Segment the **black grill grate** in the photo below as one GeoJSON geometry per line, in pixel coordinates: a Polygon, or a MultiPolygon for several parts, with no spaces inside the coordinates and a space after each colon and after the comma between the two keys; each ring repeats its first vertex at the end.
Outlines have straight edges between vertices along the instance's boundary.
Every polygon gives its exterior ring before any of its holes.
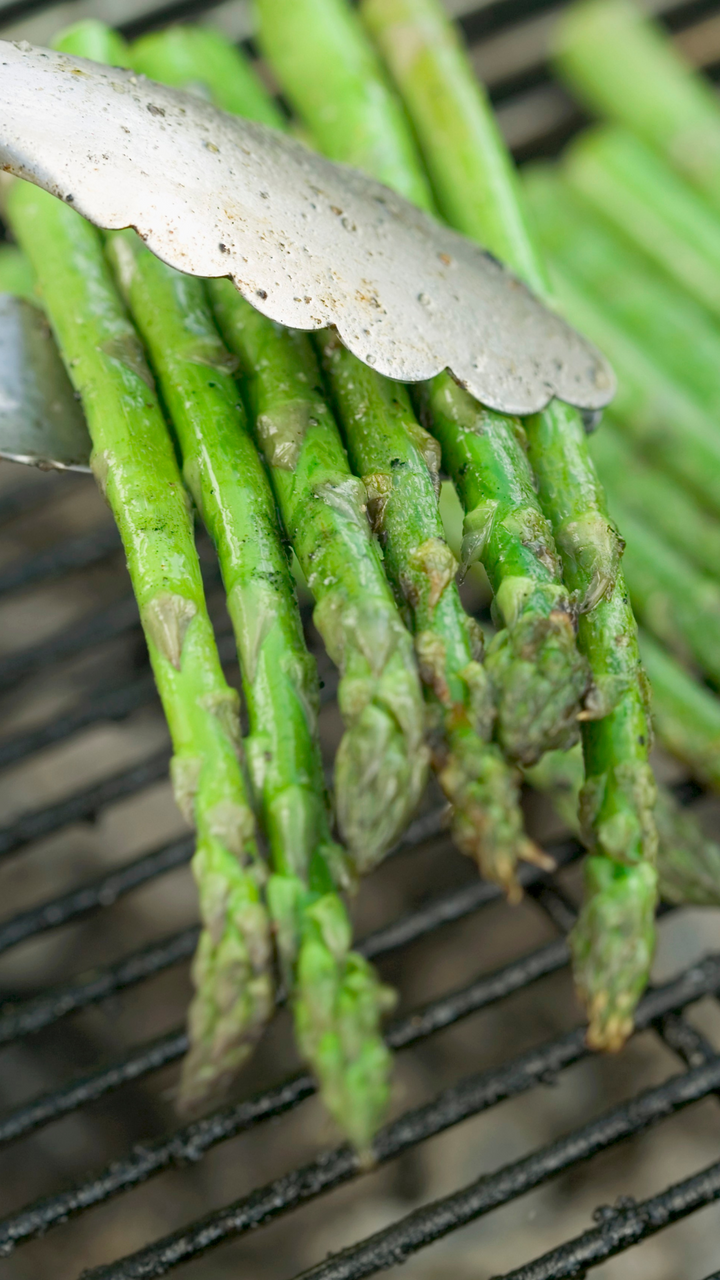
{"type": "MultiPolygon", "coordinates": [[[[421,1249],[712,1095],[720,1096],[720,1058],[710,1040],[686,1019],[685,1010],[703,1000],[720,998],[720,951],[649,991],[638,1008],[638,1031],[650,1031],[684,1068],[563,1135],[413,1212],[303,1273],[304,1280],[358,1280],[411,1258],[421,1249]]],[[[0,739],[0,767],[33,766],[45,750],[152,707],[157,698],[141,645],[136,608],[117,564],[118,536],[108,522],[42,546],[0,567],[0,603],[95,572],[114,573],[120,589],[44,640],[0,656],[0,694],[18,703],[32,681],[66,681],[80,691],[60,713],[0,739]],[[108,663],[97,676],[97,655],[122,645],[122,658],[108,663]]],[[[197,1163],[225,1142],[294,1110],[315,1092],[311,1077],[303,1072],[142,1144],[64,1189],[34,1200],[0,1221],[0,1255],[14,1255],[15,1249],[173,1169],[197,1163]]],[[[458,16],[497,105],[500,120],[518,158],[554,152],[582,121],[575,107],[549,76],[542,23],[552,21],[553,0],[492,0],[480,7],[469,2],[458,16]],[[494,75],[490,41],[505,39],[500,70],[494,75]]],[[[351,1150],[341,1146],[121,1259],[87,1271],[88,1280],[149,1280],[309,1203],[363,1174],[351,1150]]],[[[527,868],[524,879],[529,900],[557,937],[403,1015],[387,1029],[391,1046],[410,1049],[566,969],[573,904],[565,893],[563,875],[581,855],[576,841],[551,844],[560,872],[550,880],[527,868]]],[[[428,1139],[542,1085],[565,1086],[570,1069],[589,1057],[581,1028],[572,1028],[440,1090],[430,1101],[407,1110],[382,1131],[375,1142],[378,1167],[406,1155],[428,1139]]],[[[50,1045],[72,1017],[189,961],[198,930],[192,925],[167,933],[77,977],[0,1000],[0,1046],[15,1046],[33,1033],[50,1045]]],[[[614,1205],[596,1210],[594,1227],[504,1276],[501,1280],[554,1280],[583,1274],[720,1198],[720,1163],[715,1163],[639,1202],[621,1196],[614,1205]]],[[[0,921],[0,955],[69,925],[104,920],[131,895],[188,864],[193,841],[175,838],[0,921]]],[[[0,1147],[41,1134],[52,1124],[148,1079],[180,1059],[188,1044],[182,1026],[142,1042],[102,1065],[84,1069],[0,1115],[0,1147]]],[[[166,776],[169,751],[163,747],[87,786],[68,787],[61,798],[29,810],[0,828],[0,859],[32,855],[37,842],[61,835],[70,825],[101,819],[111,805],[143,793],[166,776]]],[[[478,914],[480,926],[501,898],[496,888],[468,877],[365,936],[359,947],[371,959],[400,955],[408,946],[478,914]]],[[[16,485],[0,496],[0,535],[35,516],[62,492],[87,493],[90,482],[73,476],[22,484],[18,471],[16,485]]],[[[0,7],[0,32],[44,40],[52,29],[54,10],[49,0],[16,0],[0,7]]],[[[212,12],[202,0],[180,0],[163,6],[140,0],[120,25],[128,37],[170,21],[212,12]]],[[[397,854],[447,847],[439,809],[431,809],[412,825],[397,854]]],[[[671,29],[684,32],[718,13],[717,0],[662,7],[671,29]]],[[[232,665],[234,648],[222,610],[216,567],[205,553],[206,582],[218,621],[222,661],[232,665]]],[[[248,40],[248,6],[237,0],[216,10],[227,30],[248,40]]],[[[62,22],[89,11],[84,0],[62,5],[62,22]]],[[[720,35],[701,58],[711,71],[720,60],[720,35]]],[[[334,693],[334,678],[327,672],[324,699],[329,709],[334,693]]],[[[688,804],[697,800],[697,788],[679,788],[688,804]]],[[[267,1141],[282,1143],[282,1129],[275,1127],[267,1141]]]]}

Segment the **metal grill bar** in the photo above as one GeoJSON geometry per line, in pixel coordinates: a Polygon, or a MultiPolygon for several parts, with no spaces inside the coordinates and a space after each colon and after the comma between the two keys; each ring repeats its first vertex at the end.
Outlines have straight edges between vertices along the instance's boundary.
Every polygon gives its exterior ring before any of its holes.
{"type": "MultiPolygon", "coordinates": [[[[321,1155],[315,1161],[257,1190],[242,1199],[117,1262],[88,1272],[85,1280],[153,1280],[180,1264],[195,1258],[222,1243],[265,1224],[360,1174],[355,1156],[345,1147],[321,1155]]],[[[474,1076],[440,1093],[432,1103],[410,1112],[380,1132],[373,1147],[378,1164],[461,1121],[543,1083],[552,1082],[561,1071],[590,1055],[583,1026],[573,1031],[552,1040],[495,1069],[474,1076]]],[[[658,1018],[720,989],[720,955],[711,956],[670,983],[649,991],[638,1006],[636,1024],[638,1031],[654,1023],[658,1018]]],[[[396,1251],[385,1254],[385,1260],[367,1271],[352,1272],[360,1276],[404,1260],[396,1251]]],[[[415,1249],[437,1237],[433,1235],[415,1245],[415,1249]]],[[[362,1251],[368,1242],[364,1242],[348,1253],[362,1251]]],[[[400,1230],[408,1219],[388,1230],[400,1230]]]]}
{"type": "Polygon", "coordinates": [[[167,777],[170,755],[166,748],[139,764],[134,765],[43,809],[24,814],[8,827],[0,831],[0,859],[9,857],[31,843],[50,835],[73,822],[92,819],[101,809],[150,785],[167,777]]]}
{"type": "MultiPolygon", "coordinates": [[[[614,1108],[582,1128],[491,1174],[485,1175],[463,1190],[418,1211],[356,1247],[334,1256],[303,1273],[303,1280],[356,1280],[405,1261],[416,1251],[538,1187],[552,1178],[620,1141],[635,1136],[686,1106],[698,1101],[720,1086],[720,1059],[716,1055],[710,1062],[691,1071],[671,1077],[660,1086],[643,1092],[627,1103],[614,1108]]],[[[101,1269],[97,1277],[106,1275],[101,1269]]]]}
{"type": "Polygon", "coordinates": [[[720,1161],[701,1172],[672,1186],[665,1191],[645,1201],[608,1209],[606,1218],[601,1225],[531,1263],[494,1280],[564,1280],[581,1276],[587,1270],[645,1240],[665,1228],[720,1198],[720,1161]]]}
{"type": "Polygon", "coordinates": [[[28,1135],[50,1123],[60,1119],[127,1084],[134,1082],[180,1059],[188,1048],[188,1039],[184,1028],[179,1028],[149,1043],[118,1060],[101,1068],[73,1079],[61,1088],[43,1094],[0,1119],[0,1147],[28,1135]]]}
{"type": "Polygon", "coordinates": [[[0,923],[0,954],[23,942],[44,932],[81,919],[95,911],[109,906],[120,898],[160,876],[189,863],[194,849],[194,837],[190,836],[170,843],[75,889],[66,894],[47,901],[0,923]]]}
{"type": "Polygon", "coordinates": [[[6,1045],[22,1037],[46,1028],[62,1018],[99,1002],[162,972],[173,965],[191,957],[195,950],[200,926],[194,925],[132,953],[115,964],[95,969],[87,978],[69,982],[23,1002],[0,1015],[0,1045],[6,1045]]]}
{"type": "Polygon", "coordinates": [[[119,535],[114,525],[103,524],[90,533],[68,539],[16,564],[11,564],[0,572],[0,595],[53,579],[67,572],[74,572],[97,563],[122,549],[119,535]]]}
{"type": "Polygon", "coordinates": [[[67,658],[118,638],[140,628],[140,621],[136,604],[133,595],[127,595],[100,610],[96,611],[37,645],[3,655],[0,659],[0,693],[14,686],[19,680],[67,658]]]}
{"type": "MultiPolygon", "coordinates": [[[[147,672],[114,688],[96,690],[70,711],[38,727],[4,740],[0,740],[0,768],[12,765],[48,747],[59,743],[99,722],[121,720],[142,707],[159,701],[152,671],[147,672]]],[[[224,633],[216,628],[217,649],[223,666],[237,662],[234,638],[231,633],[224,633]]],[[[333,694],[334,687],[324,692],[325,700],[333,694]]]]}
{"type": "MultiPolygon", "coordinates": [[[[77,478],[67,473],[62,479],[58,476],[47,477],[41,485],[27,483],[19,485],[0,496],[0,528],[19,516],[39,507],[44,506],[61,491],[60,487],[77,482],[77,478]]],[[[67,495],[68,490],[66,486],[64,491],[67,495]]],[[[2,15],[0,10],[0,20],[2,15]]]]}
{"type": "MultiPolygon", "coordinates": [[[[174,1164],[198,1159],[210,1148],[294,1106],[317,1090],[312,1076],[304,1073],[256,1097],[193,1123],[170,1136],[136,1150],[123,1161],[114,1161],[107,1169],[77,1187],[53,1197],[45,1198],[0,1223],[0,1256],[83,1209],[128,1190],[174,1164]]],[[[411,1046],[567,965],[569,957],[566,945],[561,939],[490,975],[484,975],[469,986],[419,1008],[390,1027],[386,1038],[393,1050],[411,1046]]],[[[419,1142],[422,1136],[414,1136],[409,1113],[391,1128],[404,1135],[403,1142],[419,1142]]],[[[343,1169],[348,1158],[347,1177],[358,1170],[355,1154],[343,1155],[343,1169]]],[[[720,985],[720,957],[717,976],[720,985]]],[[[327,1156],[318,1162],[325,1166],[327,1156]]],[[[448,1116],[447,1107],[441,1113],[448,1116]]]]}
{"type": "MultiPolygon", "coordinates": [[[[172,1050],[164,1039],[142,1046],[116,1064],[101,1068],[64,1088],[47,1094],[21,1107],[0,1122],[0,1143],[66,1114],[87,1101],[158,1068],[154,1064],[159,1051],[164,1065],[185,1053],[187,1042],[181,1029],[171,1033],[172,1050]]],[[[499,898],[499,890],[479,883],[436,899],[426,907],[369,935],[356,946],[367,958],[376,959],[397,949],[445,924],[453,922],[499,898]],[[481,886],[485,893],[476,892],[481,886]]],[[[456,1021],[545,973],[548,963],[554,963],[552,951],[549,958],[542,949],[491,975],[485,975],[472,984],[417,1013],[414,1028],[428,1027],[427,1035],[445,1025],[441,1019],[456,1021]]],[[[68,994],[68,988],[39,997],[45,1018],[49,1017],[48,998],[60,994],[57,1010],[58,1017],[90,1003],[83,999],[88,983],[76,982],[68,994]]],[[[116,977],[118,965],[112,970],[96,971],[93,977],[100,991],[116,977]]],[[[119,963],[131,972],[136,971],[146,953],[138,951],[119,963]]],[[[403,1032],[399,1023],[390,1033],[394,1043],[411,1043],[401,1038],[414,1031],[403,1032]]],[[[29,1001],[14,1013],[15,1018],[24,1009],[31,1015],[38,1016],[37,1002],[29,1001]]],[[[431,825],[426,819],[416,824],[418,837],[422,838],[431,825]]],[[[570,846],[566,854],[578,853],[577,846],[570,846]]],[[[154,976],[161,969],[154,967],[146,976],[154,976]]],[[[540,874],[529,870],[527,880],[540,874]]],[[[168,942],[173,943],[183,936],[179,934],[168,942]]]]}
{"type": "Polygon", "coordinates": [[[64,741],[75,734],[101,721],[115,721],[123,719],[135,711],[157,700],[157,692],[152,673],[148,672],[114,689],[96,691],[71,710],[38,727],[8,739],[0,740],[0,768],[14,765],[48,747],[64,741]]]}

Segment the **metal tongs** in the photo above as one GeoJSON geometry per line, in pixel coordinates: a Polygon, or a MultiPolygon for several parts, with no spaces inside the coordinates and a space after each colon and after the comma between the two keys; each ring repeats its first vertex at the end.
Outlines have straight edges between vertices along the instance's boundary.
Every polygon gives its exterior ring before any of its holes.
{"type": "MultiPolygon", "coordinates": [[[[526,415],[540,410],[555,396],[591,413],[607,405],[616,387],[612,370],[598,350],[537,298],[487,252],[360,172],[325,160],[294,139],[220,111],[197,97],[159,85],[136,74],[27,44],[0,42],[0,166],[8,173],[37,183],[103,229],[134,227],[156,256],[183,272],[204,277],[229,276],[249,303],[277,322],[306,331],[334,325],[344,345],[383,375],[409,383],[426,379],[446,368],[480,401],[502,412],[526,415]]],[[[73,400],[74,425],[57,407],[66,387],[55,354],[38,355],[42,324],[29,307],[0,298],[0,455],[48,465],[83,465],[89,455],[81,414],[73,400]],[[37,374],[40,357],[46,362],[43,381],[37,374]],[[47,406],[46,386],[56,409],[47,406]]]]}

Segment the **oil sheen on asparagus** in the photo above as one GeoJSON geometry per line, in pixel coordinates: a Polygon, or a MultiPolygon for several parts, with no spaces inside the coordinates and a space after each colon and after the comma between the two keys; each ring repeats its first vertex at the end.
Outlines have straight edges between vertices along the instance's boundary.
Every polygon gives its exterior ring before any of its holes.
{"type": "Polygon", "coordinates": [[[182,1098],[191,1107],[231,1081],[274,1008],[269,920],[261,897],[265,874],[257,849],[254,814],[243,770],[237,695],[224,680],[205,601],[188,499],[143,350],[112,280],[99,233],[68,206],[36,187],[17,181],[7,195],[6,212],[11,228],[33,266],[40,293],[72,383],[81,398],[93,442],[92,467],[119,526],[156,681],[173,742],[172,779],[178,804],[198,833],[193,867],[198,886],[203,927],[192,973],[196,991],[189,1014],[191,1049],[183,1065],[182,1098]]]}
{"type": "MultiPolygon", "coordinates": [[[[515,771],[506,763],[498,746],[490,741],[495,715],[492,685],[481,663],[482,641],[478,629],[464,613],[455,582],[457,564],[445,540],[438,508],[439,447],[417,422],[405,388],[384,379],[353,358],[329,331],[315,341],[353,468],[365,485],[373,526],[383,545],[385,566],[412,629],[430,711],[433,760],[446,795],[452,804],[452,829],[458,845],[477,860],[484,874],[501,882],[512,894],[517,892],[514,868],[519,856],[542,861],[542,855],[524,834],[515,771]]],[[[369,130],[360,114],[351,121],[344,110],[341,134],[333,130],[328,150],[339,159],[347,134],[365,139],[370,154],[392,153],[392,134],[378,135],[374,116],[369,130]]],[[[327,130],[332,114],[325,88],[315,84],[318,104],[327,103],[321,114],[327,130]]],[[[323,22],[320,28],[326,43],[333,31],[323,22]]],[[[303,49],[299,51],[307,73],[314,76],[303,49]]],[[[411,145],[402,131],[398,153],[411,145]]],[[[293,12],[304,27],[303,6],[293,12]]],[[[355,19],[340,9],[334,19],[355,19]]],[[[365,81],[358,72],[358,93],[365,81]]],[[[330,11],[323,8],[323,17],[331,21],[330,11]]],[[[327,51],[321,41],[317,56],[327,51]]],[[[415,196],[423,184],[417,179],[415,196]]]]}
{"type": "MultiPolygon", "coordinates": [[[[228,281],[209,281],[209,290],[226,343],[239,358],[257,440],[265,459],[284,524],[316,601],[315,620],[329,653],[341,670],[339,702],[346,728],[335,762],[336,805],[340,827],[361,873],[374,865],[399,834],[416,805],[425,782],[428,754],[424,739],[425,725],[424,703],[411,640],[392,597],[368,522],[366,489],[351,472],[335,420],[325,398],[321,375],[309,336],[284,330],[251,308],[228,281]]],[[[212,93],[222,78],[207,63],[200,63],[197,71],[212,93]]],[[[253,111],[253,98],[248,95],[246,113],[253,111]]]]}
{"type": "MultiPolygon", "coordinates": [[[[657,836],[653,818],[655,787],[648,761],[650,734],[645,679],[639,663],[635,623],[619,567],[620,541],[607,513],[605,497],[593,466],[579,413],[556,400],[544,412],[525,421],[529,455],[545,516],[550,520],[563,567],[564,580],[573,593],[579,610],[579,644],[590,664],[597,693],[591,718],[582,724],[585,779],[581,800],[582,828],[591,852],[586,864],[586,897],[572,940],[576,981],[590,1016],[589,1039],[593,1046],[618,1049],[632,1028],[632,1012],[647,980],[653,950],[657,836]]],[[[360,10],[390,69],[412,119],[442,213],[454,226],[484,243],[543,296],[549,296],[548,278],[522,210],[519,184],[485,96],[438,0],[364,0],[360,10]]]]}
{"type": "MultiPolygon", "coordinates": [[[[421,412],[442,447],[444,465],[455,482],[466,509],[465,563],[482,559],[493,587],[499,632],[485,659],[497,703],[496,737],[509,758],[528,762],[550,747],[570,744],[578,734],[577,714],[588,683],[587,667],[576,650],[568,593],[560,581],[559,564],[548,523],[540,511],[522,444],[523,436],[519,422],[482,408],[447,375],[441,375],[422,391],[421,412]]],[[[321,149],[332,157],[360,167],[427,207],[427,184],[403,110],[356,16],[344,0],[257,0],[260,41],[287,97],[321,149]]]]}
{"type": "MultiPolygon", "coordinates": [[[[148,251],[132,230],[110,234],[106,248],[120,288],[148,350],[180,448],[184,478],[216,546],[239,653],[250,731],[244,745],[273,866],[266,892],[284,976],[291,999],[300,1051],[317,1074],[327,1108],[361,1150],[365,1150],[386,1108],[391,1058],[379,1034],[379,1018],[393,1000],[365,959],[350,950],[351,925],[338,890],[349,885],[343,850],[332,841],[316,723],[319,697],[317,668],[306,647],[288,560],[268,479],[255,447],[232,371],[235,365],[214,324],[203,282],[169,268],[148,251]]],[[[176,29],[146,38],[130,55],[154,78],[179,82],[184,71],[197,84],[200,68],[228,65],[241,85],[245,66],[231,45],[211,31],[176,29]]],[[[113,34],[107,29],[107,48],[98,50],[98,24],[79,24],[62,38],[62,47],[83,56],[90,52],[108,62],[113,34]]]]}

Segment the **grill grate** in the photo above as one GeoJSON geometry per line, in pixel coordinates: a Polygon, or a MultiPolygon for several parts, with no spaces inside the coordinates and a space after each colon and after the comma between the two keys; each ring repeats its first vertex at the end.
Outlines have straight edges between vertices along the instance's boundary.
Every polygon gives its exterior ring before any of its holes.
{"type": "MultiPolygon", "coordinates": [[[[690,1006],[720,998],[720,950],[647,992],[638,1009],[637,1030],[649,1032],[675,1066],[661,1083],[643,1088],[588,1122],[583,1112],[579,1126],[412,1212],[303,1273],[303,1280],[357,1280],[409,1259],[430,1244],[525,1195],[704,1099],[720,1096],[720,1058],[709,1038],[685,1016],[690,1006]]],[[[64,590],[67,583],[112,579],[115,591],[39,642],[0,655],[0,691],[12,713],[29,698],[30,680],[71,687],[71,704],[28,728],[24,720],[0,741],[0,766],[37,768],[45,751],[157,706],[155,691],[140,640],[137,611],[117,563],[118,537],[108,521],[39,546],[0,565],[0,608],[21,606],[33,591],[64,590]]],[[[302,1072],[191,1123],[151,1138],[70,1186],[33,1200],[0,1221],[0,1255],[15,1257],[14,1250],[168,1171],[200,1162],[231,1139],[290,1113],[314,1093],[313,1079],[302,1072]]],[[[577,109],[550,77],[545,51],[556,0],[493,0],[481,5],[456,0],[449,6],[458,16],[498,109],[499,119],[518,158],[553,153],[582,121],[577,109]]],[[[506,1000],[568,971],[566,936],[575,911],[565,887],[582,850],[575,841],[545,842],[558,861],[558,875],[547,879],[528,867],[523,874],[529,903],[554,937],[404,1014],[387,1029],[394,1049],[416,1048],[482,1010],[502,1009],[506,1000]]],[[[131,1254],[86,1272],[88,1280],[127,1280],[159,1276],[359,1178],[362,1172],[349,1148],[340,1146],[131,1254]]],[[[388,1125],[375,1141],[378,1168],[413,1152],[427,1140],[543,1085],[568,1089],[571,1069],[589,1058],[581,1027],[572,1027],[447,1086],[388,1125]]],[[[42,1045],[62,1044],[73,1015],[125,995],[188,961],[198,936],[194,923],[164,934],[88,971],[81,952],[77,977],[0,998],[0,1046],[17,1047],[33,1032],[42,1045]]],[[[501,1280],[549,1280],[582,1275],[720,1198],[720,1163],[715,1163],[638,1202],[621,1196],[613,1206],[596,1209],[594,1227],[503,1276],[501,1280]]],[[[0,920],[0,954],[56,937],[59,927],[110,920],[137,893],[188,864],[193,842],[184,835],[158,845],[0,920]]],[[[41,1140],[51,1125],[117,1095],[120,1115],[127,1092],[179,1060],[188,1044],[181,1026],[142,1041],[98,1066],[87,1066],[0,1115],[0,1150],[21,1139],[41,1140]]],[[[11,870],[28,859],[41,869],[36,843],[60,838],[70,825],[104,819],[110,807],[144,794],[167,775],[168,749],[155,743],[151,752],[82,787],[69,785],[60,797],[20,813],[0,827],[0,857],[11,870]]],[[[499,890],[468,876],[368,933],[358,946],[369,959],[399,958],[408,947],[475,916],[480,930],[500,904],[499,890]]],[[[238,0],[209,9],[204,0],[179,0],[161,7],[152,0],[127,0],[122,30],[130,37],[169,21],[211,13],[237,40],[250,38],[249,5],[238,0]]],[[[19,471],[14,486],[0,494],[0,550],[19,522],[33,522],[63,493],[85,498],[90,480],[48,477],[21,484],[19,471]]],[[[43,41],[59,23],[103,11],[102,0],[74,0],[54,8],[52,0],[14,0],[0,7],[0,34],[43,41]]],[[[411,827],[397,852],[396,865],[424,850],[443,858],[448,850],[439,808],[430,808],[411,827]]],[[[697,27],[718,15],[716,0],[657,6],[689,48],[697,27]]],[[[224,664],[233,664],[233,644],[220,599],[218,574],[205,545],[201,549],[224,664]]],[[[697,55],[712,74],[720,65],[720,19],[697,55]]],[[[325,672],[324,703],[332,715],[333,676],[325,672]]],[[[696,803],[698,790],[685,784],[678,789],[685,802],[696,803]]],[[[720,1257],[720,1239],[705,1260],[720,1257]]],[[[281,1127],[267,1141],[282,1144],[281,1127]]]]}

